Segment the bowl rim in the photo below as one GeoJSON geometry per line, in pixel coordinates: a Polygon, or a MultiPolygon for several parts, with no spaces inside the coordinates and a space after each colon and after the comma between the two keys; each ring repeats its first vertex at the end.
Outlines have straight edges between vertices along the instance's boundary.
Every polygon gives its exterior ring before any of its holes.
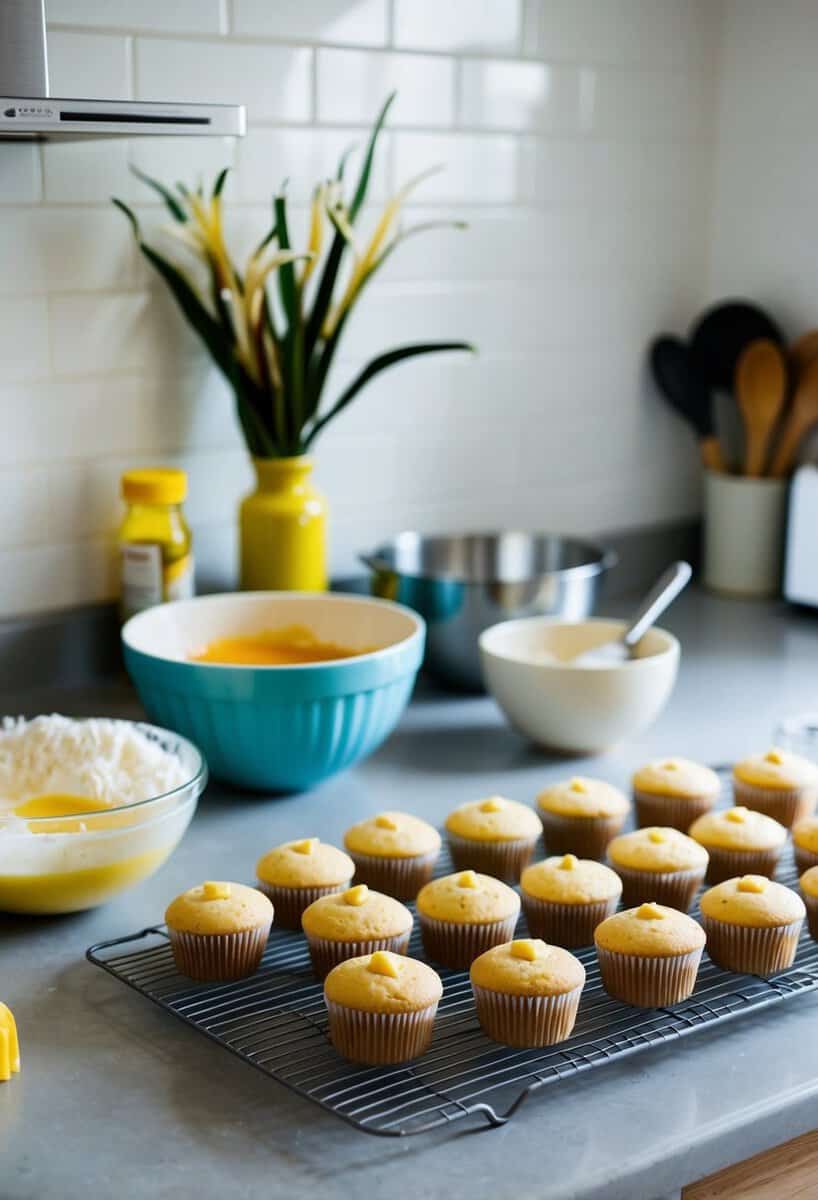
{"type": "Polygon", "coordinates": [[[403,530],[387,541],[379,543],[373,551],[357,553],[359,560],[373,571],[393,575],[405,580],[431,582],[445,582],[480,588],[498,584],[511,585],[528,584],[536,580],[551,578],[594,578],[613,568],[619,562],[616,550],[582,538],[552,532],[515,528],[494,531],[478,530],[454,534],[424,534],[416,530],[403,530]],[[571,567],[557,568],[516,579],[473,579],[455,571],[418,572],[401,570],[384,556],[393,551],[402,538],[416,538],[424,542],[469,539],[497,539],[507,536],[525,537],[533,540],[556,540],[573,544],[589,552],[589,561],[571,567]]]}
{"type": "Polygon", "coordinates": [[[328,668],[337,669],[354,664],[386,658],[403,651],[412,641],[425,634],[426,622],[421,615],[407,606],[387,599],[342,592],[280,591],[219,592],[156,605],[135,615],[123,625],[120,636],[123,646],[133,654],[194,670],[280,673],[288,671],[313,672],[328,668]],[[154,652],[133,644],[133,627],[156,611],[187,606],[207,607],[208,602],[228,599],[239,601],[267,599],[328,600],[332,603],[343,603],[396,610],[411,620],[415,627],[404,636],[384,647],[341,658],[322,660],[317,662],[278,664],[239,664],[203,662],[154,652]]]}
{"type": "Polygon", "coordinates": [[[517,664],[531,669],[553,671],[566,671],[575,674],[592,672],[596,675],[608,672],[630,671],[647,669],[648,665],[680,653],[681,645],[675,635],[665,628],[655,625],[647,632],[655,632],[665,639],[666,645],[655,653],[639,658],[627,659],[621,662],[601,665],[561,662],[533,662],[528,659],[503,652],[487,644],[489,637],[499,629],[511,626],[538,625],[545,626],[620,625],[624,631],[627,626],[627,619],[597,616],[571,621],[564,618],[534,615],[495,623],[480,634],[478,644],[481,655],[504,662],[517,664]]]}
{"type": "MultiPolygon", "coordinates": [[[[96,809],[59,816],[15,818],[26,823],[33,822],[47,826],[52,822],[56,823],[102,816],[108,813],[130,812],[168,799],[190,788],[200,785],[193,799],[197,800],[206,787],[209,776],[209,769],[203,753],[195,743],[174,731],[152,723],[112,717],[70,717],[73,722],[81,723],[96,719],[109,720],[117,724],[133,726],[141,731],[167,738],[175,739],[197,757],[197,767],[190,778],[168,790],[137,801],[111,807],[104,810],[96,809]]],[[[98,833],[110,833],[107,829],[81,831],[82,836],[98,833]]],[[[14,812],[0,814],[0,828],[3,828],[3,819],[14,812]]],[[[13,835],[15,831],[13,827],[8,831],[13,835]]],[[[26,836],[32,832],[27,829],[26,836]]],[[[47,828],[42,832],[47,834],[47,828]]],[[[75,836],[73,832],[68,836],[75,836]]]]}

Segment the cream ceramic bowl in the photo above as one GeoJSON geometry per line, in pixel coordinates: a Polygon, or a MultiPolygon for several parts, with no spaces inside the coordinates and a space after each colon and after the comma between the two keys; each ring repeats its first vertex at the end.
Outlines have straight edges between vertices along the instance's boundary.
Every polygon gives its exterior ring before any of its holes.
{"type": "Polygon", "coordinates": [[[654,627],[642,638],[638,658],[618,664],[601,666],[571,666],[567,660],[622,635],[626,623],[596,618],[573,624],[535,617],[499,623],[485,631],[478,640],[485,683],[513,727],[537,744],[562,751],[584,753],[601,751],[645,729],[659,714],[671,694],[677,674],[680,652],[678,640],[666,631],[654,627]]]}

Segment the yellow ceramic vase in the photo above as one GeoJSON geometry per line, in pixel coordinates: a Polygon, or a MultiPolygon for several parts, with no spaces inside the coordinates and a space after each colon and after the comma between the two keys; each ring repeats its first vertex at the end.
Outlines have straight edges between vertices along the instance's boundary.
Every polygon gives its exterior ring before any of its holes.
{"type": "Polygon", "coordinates": [[[324,591],[327,586],[326,548],[326,504],[322,495],[314,489],[310,481],[313,464],[311,457],[301,456],[281,459],[253,459],[258,487],[242,501],[240,512],[240,586],[246,590],[281,590],[324,591]]]}

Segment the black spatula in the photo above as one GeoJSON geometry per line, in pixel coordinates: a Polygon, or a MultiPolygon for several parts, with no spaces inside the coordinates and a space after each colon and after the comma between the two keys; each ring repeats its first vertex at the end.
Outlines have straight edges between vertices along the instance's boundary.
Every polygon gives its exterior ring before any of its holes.
{"type": "Polygon", "coordinates": [[[736,366],[742,352],[752,341],[767,339],[783,346],[782,334],[770,316],[757,306],[742,300],[731,300],[717,304],[706,311],[691,328],[689,342],[691,355],[707,387],[732,391],[736,366]]]}
{"type": "Polygon", "coordinates": [[[680,338],[663,334],[652,343],[650,351],[650,363],[653,375],[659,388],[675,410],[694,428],[698,438],[702,463],[712,470],[725,471],[725,465],[719,441],[714,430],[711,392],[693,360],[690,349],[680,338]]]}

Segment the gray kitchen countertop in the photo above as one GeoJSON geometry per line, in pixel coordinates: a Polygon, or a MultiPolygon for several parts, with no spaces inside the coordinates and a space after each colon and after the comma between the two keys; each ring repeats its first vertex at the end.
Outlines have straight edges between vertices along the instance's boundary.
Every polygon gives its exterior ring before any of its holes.
{"type": "MultiPolygon", "coordinates": [[[[680,680],[668,708],[648,734],[592,761],[548,759],[510,732],[490,699],[446,697],[423,686],[394,736],[369,761],[302,797],[255,798],[212,783],[180,848],[155,877],[96,912],[56,919],[0,917],[0,994],[17,1016],[23,1056],[22,1074],[0,1088],[0,1196],[5,1200],[75,1200],[119,1195],[140,1200],[196,1196],[206,1200],[384,1195],[390,1200],[513,1197],[517,1200],[655,1200],[712,1171],[818,1126],[818,994],[811,994],[549,1087],[531,1098],[504,1128],[458,1129],[402,1140],[383,1140],[358,1132],[257,1073],[84,961],[87,945],[158,922],[171,896],[205,877],[250,878],[260,849],[305,833],[337,841],[347,825],[380,807],[405,808],[439,824],[454,804],[495,791],[528,802],[547,781],[581,769],[623,784],[642,759],[670,753],[721,763],[769,743],[778,716],[818,706],[818,614],[795,613],[783,606],[723,600],[692,591],[676,604],[665,623],[683,640],[680,680]]],[[[139,716],[139,708],[125,684],[92,689],[0,694],[0,711],[139,716]]]]}

